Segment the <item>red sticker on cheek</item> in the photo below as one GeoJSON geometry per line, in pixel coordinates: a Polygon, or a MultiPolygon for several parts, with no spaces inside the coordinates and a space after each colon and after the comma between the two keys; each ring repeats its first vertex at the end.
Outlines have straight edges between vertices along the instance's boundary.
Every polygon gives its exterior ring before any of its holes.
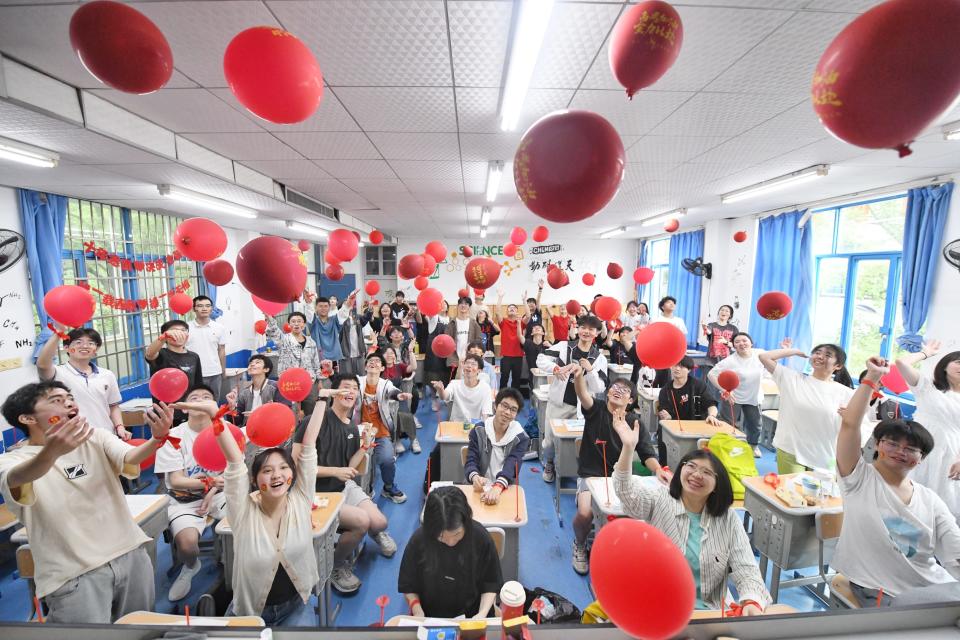
{"type": "Polygon", "coordinates": [[[48,419],[48,423],[51,425],[55,425],[59,423],[60,422],[62,418],[59,416],[53,416],[48,419]]]}
{"type": "Polygon", "coordinates": [[[261,484],[260,487],[260,491],[262,492],[266,492],[268,487],[266,484],[261,484]]]}

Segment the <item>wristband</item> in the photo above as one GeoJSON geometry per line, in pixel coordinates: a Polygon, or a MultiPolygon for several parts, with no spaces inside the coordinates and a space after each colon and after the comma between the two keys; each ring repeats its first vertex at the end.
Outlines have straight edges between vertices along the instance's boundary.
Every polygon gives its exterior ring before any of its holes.
{"type": "Polygon", "coordinates": [[[740,601],[740,607],[743,608],[749,605],[753,605],[757,607],[762,612],[764,611],[764,607],[760,605],[757,601],[750,599],[745,599],[740,601]]]}
{"type": "Polygon", "coordinates": [[[54,326],[52,322],[48,322],[47,326],[61,341],[65,342],[69,342],[70,338],[69,339],[69,334],[59,330],[54,326]]]}
{"type": "Polygon", "coordinates": [[[124,428],[124,425],[121,423],[113,424],[115,432],[122,428],[124,428]]]}
{"type": "Polygon", "coordinates": [[[883,396],[879,389],[879,385],[865,378],[861,382],[872,389],[871,400],[876,399],[882,398],[883,396]]]}
{"type": "Polygon", "coordinates": [[[410,610],[412,614],[414,607],[420,604],[420,598],[416,598],[411,601],[407,602],[410,610]]]}

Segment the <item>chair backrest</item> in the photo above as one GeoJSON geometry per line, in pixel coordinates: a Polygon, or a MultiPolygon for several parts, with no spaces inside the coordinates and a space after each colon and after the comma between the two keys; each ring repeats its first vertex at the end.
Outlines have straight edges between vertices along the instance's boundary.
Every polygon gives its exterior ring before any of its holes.
{"type": "Polygon", "coordinates": [[[504,555],[505,532],[503,528],[497,527],[487,527],[486,529],[493,540],[497,550],[498,557],[502,560],[504,555]]]}
{"type": "Polygon", "coordinates": [[[462,466],[465,467],[467,459],[468,453],[468,446],[462,446],[460,450],[460,454],[461,462],[462,466]]]}
{"type": "Polygon", "coordinates": [[[35,569],[33,556],[29,544],[19,546],[16,550],[16,559],[17,569],[21,578],[28,579],[32,579],[35,575],[35,569]]]}
{"type": "Polygon", "coordinates": [[[829,513],[819,512],[815,514],[815,527],[817,539],[822,542],[838,538],[841,532],[843,520],[843,513],[829,513]]]}
{"type": "Polygon", "coordinates": [[[709,442],[709,438],[699,438],[697,441],[697,448],[700,449],[707,449],[708,447],[709,442]]]}
{"type": "Polygon", "coordinates": [[[582,437],[579,437],[575,439],[575,447],[576,455],[579,457],[580,450],[582,445],[582,437]]]}

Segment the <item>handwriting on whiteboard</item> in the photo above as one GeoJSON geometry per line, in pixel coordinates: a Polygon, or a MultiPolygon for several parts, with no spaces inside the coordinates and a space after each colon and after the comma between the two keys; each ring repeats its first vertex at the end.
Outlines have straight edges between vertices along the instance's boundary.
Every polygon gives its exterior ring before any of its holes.
{"type": "Polygon", "coordinates": [[[33,347],[33,334],[32,327],[26,327],[20,318],[22,309],[15,309],[18,303],[22,306],[24,298],[23,294],[15,291],[0,293],[0,356],[16,356],[18,351],[26,347],[33,347]]]}

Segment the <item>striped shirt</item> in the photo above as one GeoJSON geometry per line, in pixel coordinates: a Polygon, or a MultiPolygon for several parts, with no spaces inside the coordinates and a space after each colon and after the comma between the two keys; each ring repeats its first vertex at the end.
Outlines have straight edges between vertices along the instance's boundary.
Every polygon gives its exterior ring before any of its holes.
{"type": "MultiPolygon", "coordinates": [[[[712,518],[705,508],[702,514],[701,524],[703,532],[700,548],[700,593],[703,601],[709,608],[720,609],[724,601],[731,602],[726,586],[726,580],[729,573],[741,600],[754,600],[765,608],[771,600],[760,573],[744,528],[734,509],[730,508],[721,518],[712,518]]],[[[651,487],[645,486],[629,472],[616,469],[613,476],[615,491],[622,503],[625,513],[631,517],[646,521],[669,537],[682,553],[686,547],[689,530],[689,518],[682,501],[671,497],[666,487],[661,486],[651,487]]]]}
{"type": "Polygon", "coordinates": [[[274,317],[268,317],[266,336],[276,344],[279,352],[279,359],[277,369],[278,375],[291,368],[299,367],[304,369],[309,373],[312,380],[316,381],[320,374],[320,364],[322,355],[319,350],[318,345],[308,334],[303,334],[306,339],[305,343],[301,346],[292,333],[282,333],[274,317]]]}

